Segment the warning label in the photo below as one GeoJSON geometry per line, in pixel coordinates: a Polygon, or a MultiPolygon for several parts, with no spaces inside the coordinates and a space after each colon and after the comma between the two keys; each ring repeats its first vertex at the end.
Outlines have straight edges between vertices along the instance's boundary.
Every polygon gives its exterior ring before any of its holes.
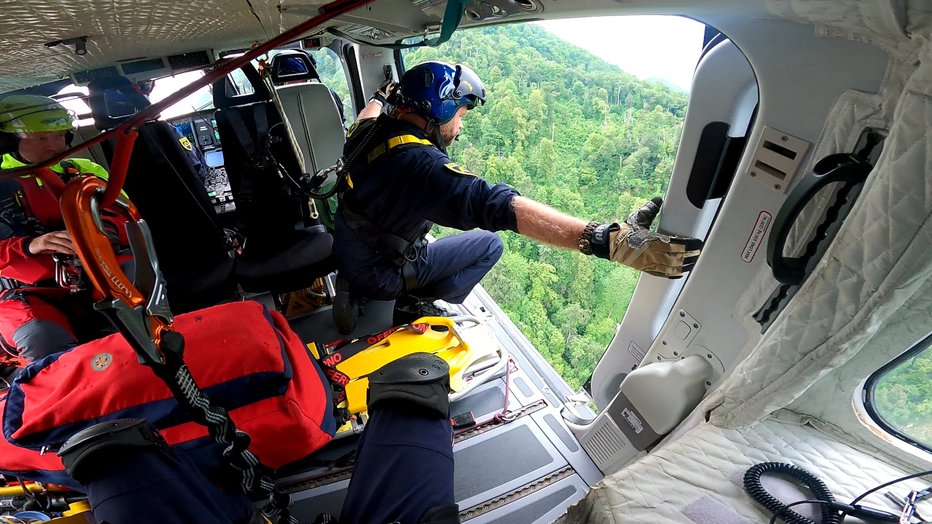
{"type": "Polygon", "coordinates": [[[764,241],[772,220],[772,215],[766,211],[761,211],[749,236],[748,240],[741,253],[741,257],[744,262],[749,263],[755,258],[760,246],[764,241]]]}
{"type": "Polygon", "coordinates": [[[643,425],[637,415],[632,411],[625,407],[622,412],[622,416],[628,423],[634,432],[635,434],[639,434],[644,430],[643,425]]]}
{"type": "Polygon", "coordinates": [[[633,341],[631,341],[628,347],[628,351],[631,356],[638,362],[642,361],[646,355],[646,352],[633,341]]]}

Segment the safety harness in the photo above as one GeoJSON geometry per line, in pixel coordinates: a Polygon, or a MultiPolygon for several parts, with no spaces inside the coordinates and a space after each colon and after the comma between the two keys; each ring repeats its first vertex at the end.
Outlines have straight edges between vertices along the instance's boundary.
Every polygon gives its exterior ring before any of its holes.
{"type": "Polygon", "coordinates": [[[350,141],[356,141],[356,145],[343,161],[346,168],[346,187],[341,195],[338,213],[349,228],[364,242],[376,251],[385,261],[402,269],[408,290],[416,286],[414,269],[411,263],[416,260],[419,252],[427,244],[426,235],[434,224],[427,220],[420,220],[408,229],[398,232],[388,232],[358,210],[354,192],[356,185],[371,176],[375,176],[378,163],[389,155],[420,147],[437,147],[430,140],[396,130],[385,132],[385,115],[376,119],[365,121],[349,132],[350,141]]]}
{"type": "MultiPolygon", "coordinates": [[[[5,291],[30,287],[62,287],[70,289],[77,284],[76,275],[80,275],[73,257],[65,255],[57,255],[53,257],[55,264],[55,278],[31,284],[10,278],[0,276],[0,290],[5,291]]],[[[5,222],[12,226],[12,223],[19,223],[23,230],[13,234],[36,237],[46,233],[46,227],[35,218],[25,214],[24,208],[19,196],[10,193],[0,196],[0,222],[5,222]]],[[[79,166],[72,160],[66,159],[59,163],[56,170],[50,171],[57,176],[65,183],[83,174],[79,166]]],[[[27,175],[19,178],[29,179],[33,178],[40,191],[44,186],[42,178],[27,175]]],[[[13,157],[16,161],[26,165],[19,158],[13,157]]],[[[121,204],[126,204],[124,199],[121,204]]],[[[18,184],[17,188],[23,187],[18,184]]]]}

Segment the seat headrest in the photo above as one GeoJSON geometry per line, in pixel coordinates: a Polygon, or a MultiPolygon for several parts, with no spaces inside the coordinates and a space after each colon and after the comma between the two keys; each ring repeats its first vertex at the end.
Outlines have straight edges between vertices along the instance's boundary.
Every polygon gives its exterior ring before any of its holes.
{"type": "Polygon", "coordinates": [[[270,65],[270,73],[273,84],[277,86],[289,82],[316,80],[320,81],[320,77],[316,69],[316,62],[312,56],[307,52],[302,50],[284,50],[272,57],[270,65]]]}
{"type": "Polygon", "coordinates": [[[90,96],[89,103],[96,128],[102,131],[112,128],[134,114],[147,107],[151,104],[147,98],[137,90],[135,86],[128,78],[120,76],[94,79],[88,86],[90,96]]]}
{"type": "Polygon", "coordinates": [[[212,89],[213,100],[215,109],[221,109],[261,102],[267,102],[272,100],[271,94],[256,69],[250,62],[240,68],[248,81],[249,86],[242,86],[252,88],[252,93],[239,94],[239,87],[233,85],[228,75],[214,82],[212,89]]]}

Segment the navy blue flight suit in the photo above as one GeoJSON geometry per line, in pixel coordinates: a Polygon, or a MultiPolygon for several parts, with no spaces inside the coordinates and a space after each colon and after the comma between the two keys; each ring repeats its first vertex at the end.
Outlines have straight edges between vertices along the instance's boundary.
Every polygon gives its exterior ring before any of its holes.
{"type": "Polygon", "coordinates": [[[363,120],[350,128],[344,152],[348,159],[358,149],[355,162],[350,164],[351,188],[344,193],[335,222],[334,256],[340,273],[348,279],[355,291],[371,298],[386,300],[409,294],[423,298],[439,298],[452,303],[461,303],[473,288],[500,258],[503,248],[500,238],[493,231],[518,229],[512,202],[518,191],[505,184],[492,185],[453,163],[445,153],[429,142],[425,132],[415,125],[383,115],[376,119],[363,120]],[[427,233],[431,223],[463,230],[482,229],[445,238],[425,246],[416,246],[404,253],[405,264],[397,263],[398,252],[393,253],[372,239],[382,232],[409,240],[427,233]],[[368,225],[362,228],[355,224],[361,218],[368,225]]]}

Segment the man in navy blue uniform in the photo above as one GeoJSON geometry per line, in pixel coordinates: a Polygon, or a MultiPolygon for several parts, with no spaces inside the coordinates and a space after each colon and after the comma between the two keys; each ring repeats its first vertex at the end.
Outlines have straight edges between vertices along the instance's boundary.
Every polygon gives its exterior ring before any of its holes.
{"type": "Polygon", "coordinates": [[[348,186],[342,197],[335,222],[334,254],[338,269],[337,290],[333,311],[336,327],[346,335],[354,328],[360,298],[396,300],[394,322],[398,324],[441,312],[431,304],[436,299],[460,304],[502,255],[503,246],[495,231],[510,230],[543,242],[606,258],[658,276],[676,279],[694,266],[703,244],[697,239],[656,234],[648,229],[663,202],[657,197],[620,224],[602,224],[579,219],[522,196],[508,184],[490,184],[450,160],[445,149],[458,137],[467,111],[484,103],[487,94],[479,77],[468,66],[425,61],[406,72],[397,86],[387,85],[375,94],[348,132],[343,156],[348,186]],[[425,237],[433,223],[469,232],[427,243],[425,237]],[[383,114],[386,104],[392,108],[383,114]]]}

